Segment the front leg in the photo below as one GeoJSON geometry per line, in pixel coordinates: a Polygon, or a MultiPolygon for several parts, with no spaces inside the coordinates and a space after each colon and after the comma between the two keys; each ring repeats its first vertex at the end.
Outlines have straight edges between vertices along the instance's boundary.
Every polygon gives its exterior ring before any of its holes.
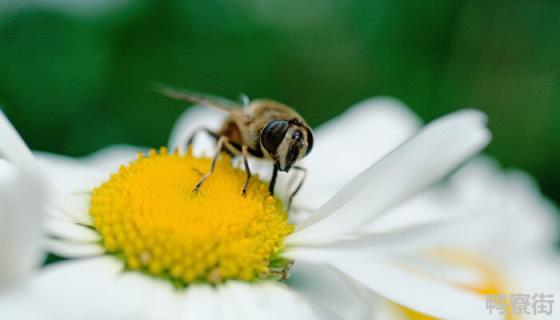
{"type": "Polygon", "coordinates": [[[274,164],[272,176],[269,186],[269,191],[270,195],[274,195],[274,191],[277,178],[278,170],[279,172],[279,167],[275,164],[274,164]]]}
{"type": "Polygon", "coordinates": [[[219,156],[224,145],[228,142],[228,138],[225,136],[221,136],[218,140],[214,156],[212,160],[210,171],[205,174],[197,184],[193,190],[193,193],[199,192],[198,191],[202,185],[210,176],[213,172],[214,172],[217,160],[219,156]]]}
{"type": "Polygon", "coordinates": [[[303,172],[303,175],[300,181],[295,189],[290,196],[288,202],[287,211],[289,211],[291,207],[293,199],[295,196],[300,190],[307,176],[307,169],[299,166],[294,166],[291,168],[302,172],[303,172]]]}
{"type": "Polygon", "coordinates": [[[242,153],[243,161],[245,169],[247,176],[246,180],[244,184],[242,192],[242,196],[245,197],[246,195],[250,180],[252,175],[251,172],[248,162],[248,146],[243,144],[242,149],[242,153]]]}
{"type": "Polygon", "coordinates": [[[244,168],[247,176],[243,186],[242,193],[242,197],[246,197],[247,192],[252,174],[249,164],[248,160],[249,154],[249,148],[246,144],[241,146],[241,154],[239,151],[238,147],[234,146],[225,136],[221,136],[225,139],[222,139],[223,142],[222,147],[223,151],[227,152],[233,156],[241,156],[243,160],[244,168]]]}

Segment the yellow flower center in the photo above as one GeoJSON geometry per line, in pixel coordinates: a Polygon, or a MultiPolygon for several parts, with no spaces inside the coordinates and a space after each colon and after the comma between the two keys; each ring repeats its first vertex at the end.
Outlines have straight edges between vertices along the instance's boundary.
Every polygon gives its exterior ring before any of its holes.
{"type": "Polygon", "coordinates": [[[121,168],[107,181],[93,191],[90,211],[96,230],[102,235],[102,243],[107,252],[122,258],[129,269],[137,269],[172,280],[175,284],[186,285],[195,282],[218,283],[231,279],[249,281],[274,278],[276,272],[288,267],[288,262],[280,258],[285,237],[293,231],[293,226],[287,222],[287,215],[280,200],[269,195],[267,185],[256,177],[251,179],[247,195],[242,197],[242,189],[246,176],[245,172],[231,167],[231,158],[224,154],[217,163],[215,171],[196,194],[193,189],[210,167],[211,160],[190,155],[168,154],[166,149],[162,148],[159,153],[153,150],[147,156],[139,155],[138,159],[121,168]]]}

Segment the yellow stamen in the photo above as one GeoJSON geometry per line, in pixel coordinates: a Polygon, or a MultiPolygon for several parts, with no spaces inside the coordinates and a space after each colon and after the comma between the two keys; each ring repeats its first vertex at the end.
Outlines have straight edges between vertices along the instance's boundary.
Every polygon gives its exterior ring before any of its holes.
{"type": "Polygon", "coordinates": [[[154,275],[169,278],[175,283],[186,284],[197,282],[218,283],[231,279],[250,281],[271,277],[273,268],[283,248],[284,238],[293,231],[293,226],[287,223],[287,215],[278,199],[269,195],[267,185],[256,177],[252,177],[246,197],[240,195],[246,176],[244,171],[231,167],[231,157],[224,154],[217,163],[216,170],[197,193],[193,193],[193,188],[210,167],[211,159],[197,158],[191,155],[168,154],[163,147],[158,153],[152,149],[147,157],[139,155],[138,159],[123,167],[107,181],[93,191],[90,213],[93,218],[95,228],[102,236],[102,243],[107,252],[116,254],[122,258],[128,268],[142,270],[154,275]]]}

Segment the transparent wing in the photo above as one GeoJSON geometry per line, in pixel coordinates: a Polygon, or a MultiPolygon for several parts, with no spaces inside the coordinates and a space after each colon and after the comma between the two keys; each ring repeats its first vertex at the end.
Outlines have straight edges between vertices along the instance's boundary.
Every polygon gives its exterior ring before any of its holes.
{"type": "Polygon", "coordinates": [[[174,87],[157,83],[154,83],[154,89],[161,94],[174,99],[194,104],[199,104],[210,107],[218,109],[230,113],[231,113],[235,110],[243,107],[240,103],[220,97],[195,92],[183,89],[174,88],[174,87]]]}

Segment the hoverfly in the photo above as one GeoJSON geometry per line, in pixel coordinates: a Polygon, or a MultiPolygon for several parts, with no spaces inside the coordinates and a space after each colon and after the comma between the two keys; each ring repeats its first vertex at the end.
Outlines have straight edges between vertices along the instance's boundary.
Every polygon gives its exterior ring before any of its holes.
{"type": "Polygon", "coordinates": [[[219,131],[215,132],[207,128],[203,127],[196,130],[187,141],[187,148],[193,144],[195,136],[201,132],[205,132],[216,139],[216,147],[211,166],[209,170],[194,187],[193,192],[197,192],[214,171],[216,162],[221,152],[225,151],[242,157],[245,171],[247,175],[241,194],[245,196],[250,182],[251,172],[248,162],[248,156],[264,159],[270,159],[273,163],[273,170],[268,192],[273,196],[278,172],[288,172],[291,168],[303,172],[303,177],[289,198],[288,205],[289,210],[293,198],[302,187],[307,172],[305,168],[296,165],[297,161],[309,154],[313,146],[313,132],[302,117],[290,107],[277,101],[266,99],[261,99],[250,101],[246,96],[242,96],[243,104],[219,97],[195,93],[162,85],[156,85],[157,91],[168,97],[193,104],[198,104],[217,109],[227,113],[228,115],[219,131]]]}

